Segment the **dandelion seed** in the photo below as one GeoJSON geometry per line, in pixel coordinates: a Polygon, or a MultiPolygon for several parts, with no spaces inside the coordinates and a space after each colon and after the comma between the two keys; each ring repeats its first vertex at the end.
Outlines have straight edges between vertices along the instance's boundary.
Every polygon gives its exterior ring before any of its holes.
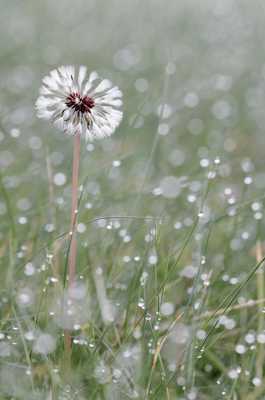
{"type": "Polygon", "coordinates": [[[70,135],[80,134],[86,138],[91,140],[106,137],[111,135],[121,122],[122,116],[120,109],[122,105],[122,92],[107,79],[100,80],[97,72],[92,72],[86,80],[87,70],[85,66],[81,66],[77,72],[73,66],[62,66],[57,69],[51,71],[49,75],[44,78],[42,87],[40,89],[40,95],[36,102],[37,114],[39,118],[50,120],[57,128],[70,135]]]}

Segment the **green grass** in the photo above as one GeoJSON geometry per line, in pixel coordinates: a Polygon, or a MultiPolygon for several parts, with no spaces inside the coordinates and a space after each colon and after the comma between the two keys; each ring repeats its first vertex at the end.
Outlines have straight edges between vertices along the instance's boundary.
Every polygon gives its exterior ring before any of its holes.
{"type": "Polygon", "coordinates": [[[118,0],[111,2],[78,1],[74,4],[68,0],[21,3],[0,1],[0,71],[0,400],[124,400],[128,399],[203,400],[261,400],[265,397],[264,370],[265,351],[264,242],[264,111],[265,107],[263,30],[265,14],[261,2],[197,2],[193,0],[163,3],[158,1],[134,2],[118,0]],[[49,70],[63,64],[83,64],[109,78],[122,89],[124,96],[124,120],[112,138],[89,144],[82,140],[78,220],[77,286],[73,292],[68,291],[67,263],[68,259],[71,194],[72,137],[64,136],[50,125],[35,118],[34,104],[42,78],[49,70]],[[64,350],[64,330],[69,331],[73,339],[71,358],[64,350]],[[67,182],[58,186],[55,178],[58,173],[63,173],[67,182]]]}

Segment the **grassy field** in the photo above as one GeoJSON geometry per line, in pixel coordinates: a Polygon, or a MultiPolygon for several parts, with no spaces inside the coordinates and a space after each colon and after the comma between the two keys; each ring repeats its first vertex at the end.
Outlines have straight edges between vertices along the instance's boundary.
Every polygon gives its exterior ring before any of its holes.
{"type": "Polygon", "coordinates": [[[128,399],[203,400],[261,400],[265,398],[265,280],[263,262],[265,255],[264,237],[265,139],[265,8],[261,0],[250,2],[243,0],[197,0],[160,2],[156,0],[103,0],[13,1],[0,0],[0,264],[0,400],[124,400],[128,399]],[[124,119],[112,138],[91,142],[82,141],[78,217],[78,250],[76,283],[69,291],[67,276],[71,197],[71,174],[73,138],[58,131],[50,124],[36,118],[34,107],[43,76],[58,65],[84,65],[116,83],[124,93],[124,119]],[[66,331],[73,338],[72,355],[65,350],[64,337],[66,331]]]}

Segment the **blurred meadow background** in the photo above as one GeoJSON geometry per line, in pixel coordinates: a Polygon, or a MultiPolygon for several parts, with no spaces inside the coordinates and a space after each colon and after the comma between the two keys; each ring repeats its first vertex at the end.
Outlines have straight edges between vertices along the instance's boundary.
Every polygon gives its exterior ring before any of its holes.
{"type": "Polygon", "coordinates": [[[263,261],[264,254],[265,120],[265,6],[261,0],[181,0],[162,2],[157,0],[129,1],[76,0],[10,1],[0,0],[0,222],[0,280],[0,399],[19,400],[112,400],[139,399],[194,400],[231,399],[256,400],[265,398],[265,295],[263,261]],[[118,130],[111,138],[93,142],[82,141],[78,222],[78,242],[77,281],[71,294],[63,288],[69,243],[71,193],[71,171],[73,138],[64,135],[51,125],[36,118],[34,107],[42,77],[59,65],[84,65],[116,83],[124,93],[124,119],[118,130]],[[64,329],[71,331],[73,347],[70,365],[64,352],[64,329]]]}

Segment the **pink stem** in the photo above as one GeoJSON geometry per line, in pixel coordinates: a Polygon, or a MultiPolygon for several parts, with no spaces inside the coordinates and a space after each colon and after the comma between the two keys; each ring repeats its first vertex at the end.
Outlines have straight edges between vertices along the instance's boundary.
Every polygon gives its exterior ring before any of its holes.
{"type": "MultiPolygon", "coordinates": [[[[76,132],[74,139],[73,157],[72,172],[72,195],[71,218],[71,224],[70,226],[71,238],[69,256],[68,264],[69,282],[69,288],[75,283],[76,265],[77,248],[76,231],[77,215],[78,207],[78,179],[79,175],[80,153],[80,134],[76,132]]],[[[65,347],[66,353],[70,357],[71,352],[72,342],[70,333],[66,330],[64,333],[65,337],[65,347]]]]}
{"type": "Polygon", "coordinates": [[[69,286],[71,287],[75,281],[76,267],[77,244],[76,233],[77,214],[78,208],[78,178],[79,174],[80,154],[80,134],[76,133],[74,137],[73,161],[72,174],[72,196],[71,219],[71,225],[70,230],[72,235],[71,240],[70,247],[68,268],[69,276],[69,286]]]}

